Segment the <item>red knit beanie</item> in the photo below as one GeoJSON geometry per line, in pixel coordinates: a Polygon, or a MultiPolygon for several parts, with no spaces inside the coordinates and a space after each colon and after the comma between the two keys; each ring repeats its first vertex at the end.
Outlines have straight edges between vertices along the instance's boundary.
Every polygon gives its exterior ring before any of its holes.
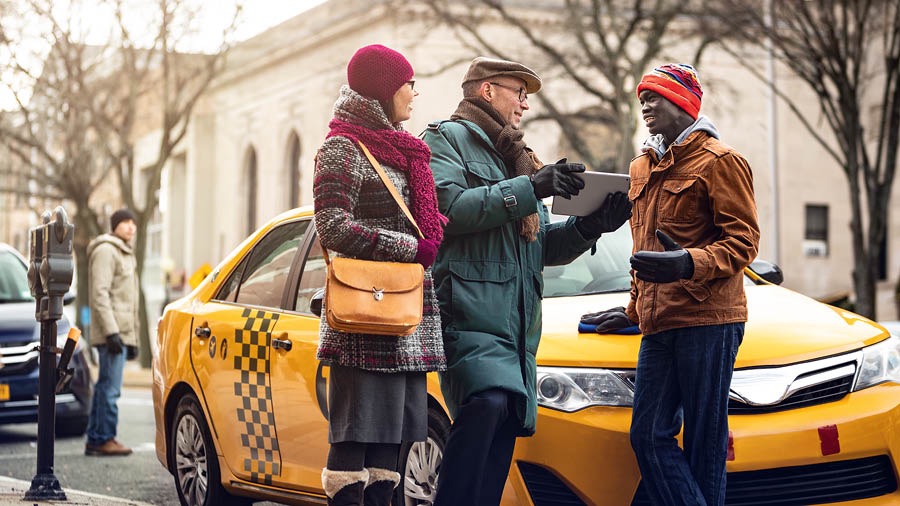
{"type": "Polygon", "coordinates": [[[643,90],[649,90],[659,94],[686,112],[696,120],[701,106],[702,90],[696,70],[691,65],[669,63],[657,67],[651,72],[643,76],[637,88],[638,98],[643,90]]]}
{"type": "Polygon", "coordinates": [[[398,52],[383,45],[373,44],[358,49],[351,59],[347,67],[348,83],[351,89],[366,97],[384,102],[390,101],[399,88],[414,76],[413,68],[406,58],[398,52]]]}

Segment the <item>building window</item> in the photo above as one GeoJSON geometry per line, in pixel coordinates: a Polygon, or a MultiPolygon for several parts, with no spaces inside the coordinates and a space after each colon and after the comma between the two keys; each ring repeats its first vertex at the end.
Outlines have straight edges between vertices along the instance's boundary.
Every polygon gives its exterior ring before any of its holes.
{"type": "Polygon", "coordinates": [[[828,205],[807,204],[805,208],[805,234],[803,244],[803,250],[805,255],[811,257],[828,257],[828,229],[829,225],[828,214],[828,205]]]}
{"type": "Polygon", "coordinates": [[[246,232],[248,235],[256,230],[257,200],[258,172],[256,151],[254,147],[250,145],[245,160],[245,185],[247,198],[246,205],[246,221],[247,227],[246,232]]]}
{"type": "Polygon", "coordinates": [[[287,161],[286,165],[288,184],[289,186],[287,194],[288,208],[292,208],[297,207],[301,204],[300,200],[301,182],[300,161],[301,149],[299,137],[296,132],[292,131],[288,142],[287,161]]]}

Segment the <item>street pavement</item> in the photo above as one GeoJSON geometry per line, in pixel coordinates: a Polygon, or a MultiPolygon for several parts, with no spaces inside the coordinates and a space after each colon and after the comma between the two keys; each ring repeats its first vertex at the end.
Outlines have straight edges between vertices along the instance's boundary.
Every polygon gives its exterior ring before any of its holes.
{"type": "MultiPolygon", "coordinates": [[[[0,505],[37,506],[64,505],[95,506],[152,506],[152,503],[143,502],[105,495],[81,491],[69,487],[65,480],[61,480],[62,489],[67,497],[67,501],[27,501],[23,499],[25,494],[30,488],[30,481],[6,476],[0,476],[0,505]]],[[[123,379],[124,388],[149,389],[151,383],[150,370],[142,369],[136,363],[130,362],[126,368],[123,379]]],[[[33,457],[26,475],[34,473],[34,462],[33,457]]],[[[56,458],[57,477],[60,477],[60,458],[56,458]]],[[[123,415],[123,408],[127,410],[126,406],[120,406],[120,415],[123,415]]],[[[57,448],[64,443],[57,439],[57,448]]],[[[79,438],[77,445],[84,445],[79,438]]],[[[61,458],[59,449],[55,454],[61,458]]],[[[37,424],[30,424],[36,429],[37,424]]],[[[174,484],[171,491],[174,495],[174,484]]],[[[123,399],[128,392],[124,392],[123,399]]],[[[155,464],[155,455],[152,460],[155,464]]],[[[93,458],[99,462],[99,458],[93,458]]]]}

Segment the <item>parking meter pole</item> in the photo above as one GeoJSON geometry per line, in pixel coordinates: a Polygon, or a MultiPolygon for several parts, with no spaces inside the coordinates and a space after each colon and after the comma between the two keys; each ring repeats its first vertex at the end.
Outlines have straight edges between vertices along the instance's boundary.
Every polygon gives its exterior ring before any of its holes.
{"type": "Polygon", "coordinates": [[[67,217],[63,207],[56,207],[55,221],[51,222],[51,213],[45,212],[43,216],[43,224],[31,230],[31,253],[28,276],[31,292],[36,302],[36,320],[41,321],[41,334],[39,358],[39,385],[37,471],[25,496],[24,500],[67,500],[66,496],[54,474],[55,394],[57,382],[57,321],[62,315],[62,298],[71,284],[74,267],[72,256],[72,242],[74,227],[67,223],[67,217]]]}
{"type": "Polygon", "coordinates": [[[36,474],[32,480],[30,489],[25,493],[24,500],[66,500],[67,498],[54,473],[54,460],[56,363],[55,342],[57,330],[57,324],[55,320],[42,320],[41,325],[41,338],[39,366],[39,395],[38,418],[37,463],[36,474]]]}

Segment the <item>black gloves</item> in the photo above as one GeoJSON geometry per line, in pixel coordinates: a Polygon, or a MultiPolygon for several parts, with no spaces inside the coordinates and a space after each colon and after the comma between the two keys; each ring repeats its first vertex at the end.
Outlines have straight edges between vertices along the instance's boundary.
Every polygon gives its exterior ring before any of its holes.
{"type": "Polygon", "coordinates": [[[630,258],[630,263],[635,272],[637,278],[645,281],[659,283],[667,283],[692,277],[694,272],[694,266],[692,258],[688,252],[661,230],[657,229],[656,233],[657,237],[666,250],[663,252],[639,251],[630,258]]]}
{"type": "Polygon", "coordinates": [[[126,345],[126,360],[130,361],[136,359],[139,355],[139,350],[137,346],[130,345],[126,345]]]}
{"type": "Polygon", "coordinates": [[[531,180],[535,194],[538,199],[553,196],[561,196],[569,199],[572,195],[577,195],[584,186],[584,182],[577,174],[585,171],[584,165],[577,163],[566,163],[567,158],[563,158],[555,164],[546,165],[532,175],[531,180]]]}
{"type": "Polygon", "coordinates": [[[604,233],[615,231],[632,217],[632,204],[627,195],[623,192],[616,192],[608,195],[602,206],[591,214],[587,216],[576,218],[575,225],[584,238],[591,239],[599,238],[604,233]]]}
{"type": "Polygon", "coordinates": [[[124,344],[121,338],[121,336],[117,333],[106,336],[106,342],[107,352],[112,355],[118,355],[123,352],[124,344]]]}
{"type": "Polygon", "coordinates": [[[630,320],[625,312],[625,308],[620,306],[603,311],[583,315],[580,320],[583,323],[597,325],[596,330],[599,333],[608,333],[627,328],[637,324],[630,320]]]}

